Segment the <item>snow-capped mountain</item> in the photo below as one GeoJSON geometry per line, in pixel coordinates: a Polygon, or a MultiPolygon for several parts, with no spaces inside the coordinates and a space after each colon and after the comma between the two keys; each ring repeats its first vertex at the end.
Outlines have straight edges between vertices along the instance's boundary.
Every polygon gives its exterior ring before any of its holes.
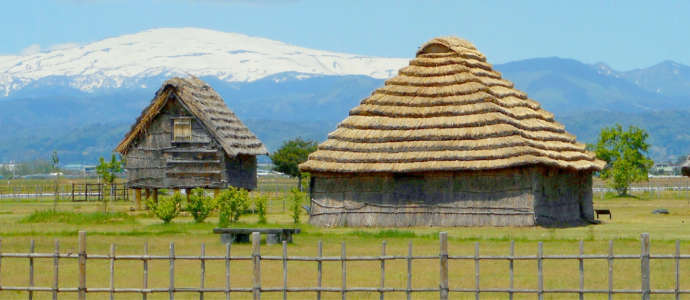
{"type": "Polygon", "coordinates": [[[144,87],[145,78],[180,75],[211,76],[227,82],[251,82],[277,73],[292,72],[299,74],[338,75],[364,75],[379,79],[391,77],[402,67],[408,63],[408,59],[372,57],[316,50],[299,47],[263,38],[196,28],[162,28],[111,38],[80,46],[21,56],[0,56],[0,96],[7,96],[37,81],[55,85],[61,85],[88,92],[103,88],[144,87]]]}

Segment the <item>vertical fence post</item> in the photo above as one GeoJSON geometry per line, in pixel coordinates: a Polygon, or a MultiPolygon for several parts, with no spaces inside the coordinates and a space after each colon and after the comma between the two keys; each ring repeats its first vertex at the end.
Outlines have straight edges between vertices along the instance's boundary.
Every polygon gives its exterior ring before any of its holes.
{"type": "Polygon", "coordinates": [[[582,300],[584,299],[584,261],[583,257],[584,253],[584,245],[583,240],[579,240],[579,255],[578,259],[579,267],[579,299],[582,300]]]}
{"type": "Polygon", "coordinates": [[[75,202],[75,193],[74,191],[75,185],[74,183],[71,184],[72,186],[71,194],[72,202],[75,202]]]}
{"type": "Polygon", "coordinates": [[[317,300],[321,300],[321,290],[320,290],[322,286],[322,262],[321,258],[323,254],[323,247],[322,242],[320,239],[318,242],[318,252],[317,254],[319,259],[317,262],[317,286],[319,290],[317,290],[316,294],[316,298],[317,300]]]}
{"type": "Polygon", "coordinates": [[[87,257],[86,248],[86,231],[79,231],[79,277],[78,300],[86,300],[86,261],[87,257]]]}
{"type": "Polygon", "coordinates": [[[0,287],[2,287],[2,254],[1,256],[2,252],[2,239],[0,239],[0,287]]]}
{"type": "Polygon", "coordinates": [[[342,242],[341,247],[341,269],[342,273],[341,284],[341,298],[342,300],[346,300],[347,280],[346,256],[346,246],[345,242],[342,242]]]}
{"type": "Polygon", "coordinates": [[[380,283],[381,289],[379,297],[380,300],[384,300],[385,295],[384,291],[385,285],[385,264],[386,248],[386,241],[382,241],[382,248],[380,265],[381,271],[381,279],[380,283]]]}
{"type": "Polygon", "coordinates": [[[143,280],[142,286],[144,291],[142,293],[142,299],[145,300],[147,299],[147,295],[148,283],[148,258],[149,250],[148,241],[145,241],[144,245],[144,249],[143,268],[143,276],[142,280],[143,280]]]}
{"type": "Polygon", "coordinates": [[[406,296],[407,300],[411,300],[412,280],[412,243],[410,240],[408,243],[407,270],[407,285],[406,296]]]}
{"type": "Polygon", "coordinates": [[[253,270],[253,300],[260,300],[261,296],[261,277],[260,244],[261,239],[259,232],[252,232],[252,248],[253,270]]]}
{"type": "Polygon", "coordinates": [[[175,299],[174,298],[175,287],[174,289],[175,282],[175,247],[174,242],[170,242],[169,255],[169,299],[171,300],[175,299]]]}
{"type": "Polygon", "coordinates": [[[675,287],[674,291],[675,297],[676,300],[680,299],[680,292],[679,294],[680,286],[680,275],[679,277],[680,269],[680,241],[676,239],[675,248],[675,258],[674,256],[675,263],[675,287]]]}
{"type": "Polygon", "coordinates": [[[543,300],[543,292],[544,288],[543,279],[543,242],[539,241],[541,242],[538,242],[537,265],[538,269],[538,292],[537,290],[539,300],[543,300]]]}
{"type": "Polygon", "coordinates": [[[511,240],[510,247],[509,269],[509,274],[510,272],[509,279],[509,299],[511,300],[513,299],[514,279],[514,264],[515,248],[515,244],[514,240],[511,240]]]}
{"type": "Polygon", "coordinates": [[[110,283],[109,281],[110,289],[110,300],[114,300],[114,282],[115,262],[115,245],[111,243],[110,248],[110,283]]]}
{"type": "MultiPolygon", "coordinates": [[[[33,256],[30,256],[29,259],[29,287],[32,288],[34,287],[34,260],[33,256]]],[[[35,251],[35,240],[32,239],[30,242],[30,255],[32,255],[35,251]]],[[[33,291],[29,289],[28,294],[28,299],[31,300],[33,299],[33,291]]]]}
{"type": "Polygon", "coordinates": [[[650,254],[649,243],[649,233],[641,233],[641,257],[640,255],[641,262],[641,282],[642,300],[649,300],[650,296],[650,263],[649,258],[650,254]]]}
{"type": "Polygon", "coordinates": [[[612,300],[613,296],[613,263],[614,255],[613,240],[610,240],[609,243],[608,260],[607,258],[608,264],[608,300],[612,300]]]}
{"type": "Polygon", "coordinates": [[[199,299],[202,300],[204,299],[204,294],[203,290],[205,286],[205,243],[202,243],[201,247],[200,266],[200,286],[199,299]]]}
{"type": "Polygon", "coordinates": [[[226,243],[225,246],[226,246],[225,257],[225,292],[226,300],[230,300],[230,273],[231,247],[231,243],[226,243]]]}
{"type": "Polygon", "coordinates": [[[447,300],[449,295],[448,278],[448,253],[447,232],[439,232],[440,246],[440,279],[440,300],[447,300]]]}
{"type": "Polygon", "coordinates": [[[55,247],[53,261],[53,287],[52,298],[53,300],[57,300],[58,296],[59,280],[59,240],[55,239],[55,247]]]}
{"type": "Polygon", "coordinates": [[[480,299],[480,269],[479,248],[479,242],[475,242],[474,265],[475,263],[475,299],[478,300],[480,299]]]}
{"type": "Polygon", "coordinates": [[[287,278],[288,280],[287,263],[287,241],[283,239],[282,244],[282,256],[283,276],[283,300],[287,300],[287,291],[288,283],[287,278]]]}

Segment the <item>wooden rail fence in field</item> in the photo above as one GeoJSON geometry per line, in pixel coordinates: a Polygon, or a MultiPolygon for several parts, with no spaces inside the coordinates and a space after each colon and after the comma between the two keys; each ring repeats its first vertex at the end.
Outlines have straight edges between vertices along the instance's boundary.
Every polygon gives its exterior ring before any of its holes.
{"type": "Polygon", "coordinates": [[[122,200],[129,201],[129,190],[125,184],[115,184],[111,185],[100,183],[69,183],[59,185],[57,190],[55,184],[32,184],[4,185],[0,184],[0,199],[54,199],[57,193],[59,199],[75,201],[102,201],[104,198],[115,201],[122,200]]]}
{"type": "Polygon", "coordinates": [[[110,185],[99,183],[72,183],[71,188],[71,201],[101,201],[105,198],[113,200],[129,200],[129,190],[126,184],[116,184],[110,185]]]}
{"type": "MultiPolygon", "coordinates": [[[[55,242],[54,253],[35,253],[33,240],[28,253],[2,253],[0,239],[0,272],[2,267],[2,259],[13,258],[27,258],[29,271],[28,286],[3,286],[0,278],[0,296],[5,291],[22,291],[28,293],[28,299],[32,299],[35,293],[51,293],[54,300],[63,293],[77,293],[79,299],[86,299],[87,294],[99,294],[99,298],[109,294],[111,300],[119,293],[139,294],[143,300],[151,293],[167,293],[172,300],[179,293],[197,293],[200,300],[208,293],[224,294],[227,300],[232,293],[251,293],[254,299],[260,299],[263,293],[282,293],[282,298],[286,300],[288,293],[314,293],[316,299],[321,299],[323,293],[338,293],[345,300],[350,292],[371,292],[380,294],[380,299],[384,299],[387,293],[404,293],[409,300],[414,293],[438,293],[439,299],[448,299],[451,293],[474,294],[477,300],[484,293],[505,293],[511,300],[515,294],[533,294],[542,300],[545,294],[577,294],[581,300],[585,294],[605,294],[610,299],[617,294],[639,295],[643,299],[648,299],[653,294],[671,294],[678,300],[682,294],[690,294],[690,290],[680,290],[680,261],[690,259],[690,255],[680,253],[680,243],[676,241],[674,254],[650,254],[649,234],[641,233],[641,250],[639,254],[614,254],[613,241],[609,242],[608,254],[585,255],[582,241],[577,255],[544,255],[542,242],[538,242],[538,252],[534,255],[516,256],[513,241],[508,255],[496,256],[481,255],[479,243],[475,243],[474,255],[449,255],[448,250],[448,241],[446,232],[440,232],[439,254],[425,256],[413,255],[411,242],[406,256],[386,255],[386,243],[383,242],[381,256],[347,256],[345,243],[341,244],[341,256],[323,256],[322,242],[318,242],[318,257],[287,256],[287,243],[283,243],[281,256],[266,256],[261,254],[259,233],[253,233],[251,254],[242,256],[231,256],[231,244],[225,244],[225,256],[207,256],[202,243],[200,256],[188,256],[176,255],[174,242],[169,245],[169,255],[149,255],[147,243],[143,255],[117,255],[115,245],[111,245],[109,254],[87,254],[86,232],[79,231],[78,253],[60,253],[59,242],[55,242]],[[543,264],[544,260],[571,260],[579,262],[579,287],[575,289],[549,289],[544,286],[543,264]],[[640,260],[640,289],[613,289],[614,260],[640,260]],[[379,282],[377,286],[357,287],[347,286],[348,263],[357,261],[377,262],[380,273],[380,280],[372,276],[371,282],[379,282]],[[504,261],[508,263],[509,286],[502,288],[484,288],[480,287],[481,261],[504,261]],[[116,287],[113,280],[117,261],[142,261],[143,283],[141,287],[116,287]],[[651,289],[650,284],[650,260],[674,260],[675,289],[651,289]],[[314,262],[317,278],[314,286],[300,287],[288,287],[288,262],[314,262]],[[584,262],[590,260],[606,260],[608,265],[608,289],[586,289],[584,282],[584,262]],[[474,261],[474,288],[456,288],[450,285],[448,263],[453,260],[474,261]],[[422,287],[413,287],[412,280],[414,273],[412,269],[413,261],[431,260],[439,262],[438,286],[422,287]],[[536,289],[514,289],[514,265],[515,261],[535,261],[537,265],[536,279],[538,283],[536,289]],[[198,261],[200,266],[199,285],[181,287],[175,280],[175,263],[182,260],[198,261]],[[149,262],[154,260],[169,261],[168,288],[149,288],[149,262]],[[406,261],[406,287],[386,287],[386,262],[394,260],[406,261]],[[34,260],[38,258],[53,258],[53,275],[52,286],[35,286],[34,260]],[[282,286],[262,286],[262,261],[282,261],[282,286]],[[109,260],[109,282],[92,282],[87,286],[86,262],[95,260],[109,260]],[[61,262],[67,259],[76,260],[78,265],[78,287],[59,287],[61,262]],[[252,286],[239,287],[232,285],[230,267],[232,261],[251,261],[252,267],[242,275],[252,277],[252,286]],[[322,286],[323,271],[322,262],[341,262],[341,286],[322,286]],[[216,262],[224,264],[224,287],[206,287],[206,262],[216,262]]],[[[267,274],[272,277],[280,274],[267,274]]]]}

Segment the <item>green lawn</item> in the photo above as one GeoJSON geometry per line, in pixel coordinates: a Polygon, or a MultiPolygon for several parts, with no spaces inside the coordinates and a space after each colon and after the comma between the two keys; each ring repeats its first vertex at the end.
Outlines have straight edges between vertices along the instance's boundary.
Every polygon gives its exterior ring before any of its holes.
{"type": "MultiPolygon", "coordinates": [[[[607,254],[609,240],[614,240],[615,253],[640,254],[640,233],[650,232],[652,253],[673,254],[676,239],[681,240],[681,252],[690,255],[690,195],[685,193],[666,192],[639,195],[635,198],[595,197],[595,207],[612,209],[613,219],[604,218],[601,225],[560,229],[546,228],[488,227],[454,228],[422,227],[397,229],[387,228],[316,228],[303,223],[299,225],[303,231],[288,248],[288,255],[316,256],[318,240],[323,241],[325,256],[340,256],[341,242],[346,242],[348,255],[380,255],[382,241],[387,241],[387,254],[406,255],[408,242],[412,241],[415,255],[437,255],[439,250],[438,232],[447,230],[449,237],[449,251],[451,255],[474,255],[474,242],[479,242],[481,254],[505,255],[509,253],[510,240],[515,240],[517,255],[536,255],[538,241],[544,241],[544,254],[577,254],[579,240],[584,240],[586,254],[607,254]],[[651,215],[655,208],[667,208],[670,215],[651,215]]],[[[111,211],[132,215],[133,219],[121,218],[111,222],[101,222],[86,218],[64,217],[61,222],[43,223],[46,218],[27,219],[34,211],[52,209],[52,201],[2,200],[0,204],[0,236],[2,240],[2,252],[28,252],[30,240],[36,240],[36,252],[52,252],[55,239],[60,240],[62,252],[77,252],[77,231],[88,231],[88,254],[107,254],[111,243],[117,244],[117,254],[142,254],[144,242],[149,242],[151,254],[167,255],[169,244],[174,241],[177,255],[199,255],[202,242],[207,245],[206,255],[223,255],[224,247],[212,231],[218,218],[214,214],[203,224],[194,224],[189,216],[178,217],[168,226],[142,212],[130,212],[131,203],[116,203],[110,207],[111,211]]],[[[549,260],[544,262],[545,288],[578,288],[577,261],[549,260]]],[[[379,261],[348,263],[348,286],[377,287],[380,281],[379,261]]],[[[621,260],[614,263],[614,289],[638,289],[640,284],[640,260],[621,260]]],[[[28,259],[4,258],[1,265],[0,282],[3,286],[25,286],[28,282],[28,259]]],[[[504,261],[481,261],[481,287],[508,287],[508,264],[504,261]]],[[[142,263],[138,261],[121,261],[116,264],[115,287],[142,287],[142,263]]],[[[438,287],[438,259],[413,262],[413,287],[438,287]]],[[[289,287],[315,286],[316,281],[316,262],[289,262],[289,287]]],[[[474,261],[454,261],[450,262],[450,287],[474,288],[474,261]]],[[[652,260],[652,289],[670,289],[674,287],[673,260],[652,260]]],[[[585,262],[585,288],[607,289],[607,266],[605,260],[585,262]]],[[[515,287],[536,289],[537,281],[535,261],[517,261],[515,265],[515,287]]],[[[199,262],[177,261],[175,277],[177,286],[199,286],[199,262]]],[[[108,263],[89,260],[87,286],[92,287],[108,287],[108,263]]],[[[406,280],[406,261],[391,261],[386,264],[386,286],[404,288],[406,280]]],[[[282,266],[280,261],[263,261],[262,266],[263,286],[281,287],[282,283],[282,266]]],[[[153,261],[149,271],[149,287],[168,287],[168,261],[153,261]]],[[[251,264],[242,260],[232,264],[232,284],[236,287],[251,287],[251,264]]],[[[269,211],[267,226],[292,226],[290,216],[282,211],[280,196],[276,194],[276,199],[269,211]]],[[[224,266],[222,262],[208,261],[206,273],[206,287],[223,287],[224,266]]],[[[50,287],[52,278],[52,259],[36,259],[36,285],[50,287]]],[[[77,266],[75,260],[63,260],[60,271],[61,286],[75,287],[77,283],[77,266]]],[[[341,287],[340,262],[325,262],[324,267],[324,286],[341,287]]],[[[59,202],[58,211],[92,213],[102,210],[102,204],[59,202]]],[[[681,289],[690,289],[690,260],[681,261],[681,289]]],[[[262,245],[262,255],[281,255],[281,245],[262,245]]],[[[0,290],[0,299],[27,299],[27,294],[0,290]]],[[[250,255],[250,244],[235,244],[232,249],[233,255],[250,255]]],[[[378,299],[378,293],[351,293],[349,299],[378,299]]],[[[256,216],[244,216],[236,227],[255,226],[256,216]]],[[[291,299],[314,299],[314,293],[290,294],[291,299]]],[[[545,299],[577,299],[577,295],[546,295],[545,299]]],[[[453,299],[474,299],[474,294],[450,294],[453,299]]],[[[198,299],[198,294],[177,294],[175,299],[198,299]]],[[[263,294],[263,299],[281,299],[281,293],[263,294]]],[[[140,299],[140,295],[122,294],[115,299],[140,299]]],[[[415,295],[415,299],[437,298],[436,293],[415,295]]],[[[482,299],[505,298],[505,294],[485,294],[482,299]]],[[[207,294],[205,299],[224,299],[223,294],[207,294]]],[[[34,299],[50,299],[49,293],[36,293],[34,299]]],[[[233,294],[233,299],[250,299],[250,294],[233,294]]],[[[339,293],[327,293],[324,299],[340,299],[339,293]]],[[[168,294],[157,294],[148,299],[167,299],[168,294]]],[[[403,298],[404,294],[387,294],[387,299],[403,298]]],[[[534,299],[535,295],[519,295],[515,299],[534,299]]],[[[603,295],[587,295],[586,299],[605,299],[603,295]]],[[[59,299],[76,299],[76,295],[64,294],[59,299]]],[[[654,295],[652,299],[670,299],[674,297],[654,295]]],[[[294,183],[285,180],[275,184],[289,186],[294,183]]],[[[106,295],[90,295],[90,299],[106,298],[106,295]]],[[[638,298],[640,296],[619,296],[614,299],[638,298]]]]}

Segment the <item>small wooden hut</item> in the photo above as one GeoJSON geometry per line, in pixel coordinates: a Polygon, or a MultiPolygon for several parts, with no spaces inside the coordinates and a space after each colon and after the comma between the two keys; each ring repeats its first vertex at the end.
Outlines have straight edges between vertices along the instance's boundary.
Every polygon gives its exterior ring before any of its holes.
{"type": "Polygon", "coordinates": [[[501,77],[471,43],[455,37],[434,38],[423,45],[409,65],[356,106],[299,169],[311,173],[310,196],[311,200],[310,223],[322,226],[484,226],[573,225],[593,220],[592,193],[592,173],[603,168],[605,163],[599,160],[554,120],[554,116],[501,77]]]}
{"type": "Polygon", "coordinates": [[[115,150],[122,154],[127,172],[128,187],[136,189],[138,206],[142,189],[146,191],[147,197],[151,194],[156,198],[158,189],[190,189],[199,187],[217,190],[231,186],[252,190],[256,187],[256,156],[268,154],[265,147],[226,105],[223,99],[207,84],[197,78],[174,78],[167,80],[157,92],[150,105],[145,109],[115,150]]]}
{"type": "Polygon", "coordinates": [[[689,176],[690,178],[690,155],[686,158],[686,162],[681,166],[681,173],[685,176],[689,176]]]}

